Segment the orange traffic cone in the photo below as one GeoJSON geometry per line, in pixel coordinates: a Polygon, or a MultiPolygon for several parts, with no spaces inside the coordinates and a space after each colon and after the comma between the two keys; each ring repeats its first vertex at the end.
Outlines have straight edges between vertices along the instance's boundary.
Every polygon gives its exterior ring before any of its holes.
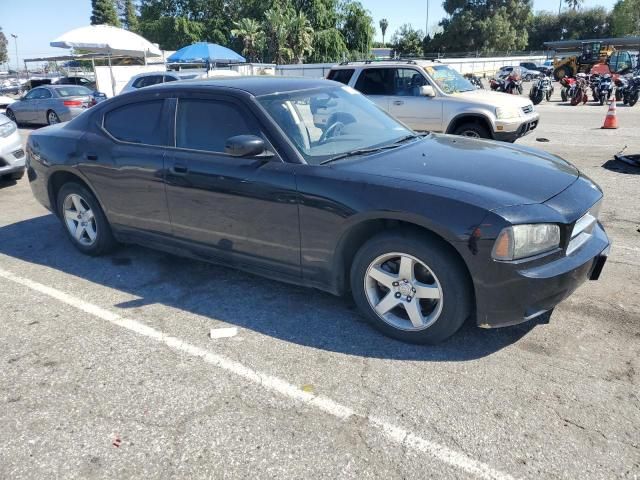
{"type": "Polygon", "coordinates": [[[616,113],[616,101],[614,97],[610,103],[610,104],[603,126],[600,128],[605,129],[617,129],[618,125],[616,113]]]}

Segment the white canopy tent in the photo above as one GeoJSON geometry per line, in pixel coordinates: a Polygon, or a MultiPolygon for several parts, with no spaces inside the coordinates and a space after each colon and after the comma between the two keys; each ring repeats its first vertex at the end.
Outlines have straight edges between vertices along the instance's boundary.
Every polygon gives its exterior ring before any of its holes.
{"type": "MultiPolygon", "coordinates": [[[[156,46],[142,37],[130,31],[107,25],[92,25],[74,29],[63,34],[50,43],[50,46],[71,49],[90,53],[106,55],[111,70],[111,56],[142,57],[147,65],[147,57],[162,57],[162,51],[156,46]]],[[[112,74],[112,94],[115,95],[115,82],[112,74]]]]}

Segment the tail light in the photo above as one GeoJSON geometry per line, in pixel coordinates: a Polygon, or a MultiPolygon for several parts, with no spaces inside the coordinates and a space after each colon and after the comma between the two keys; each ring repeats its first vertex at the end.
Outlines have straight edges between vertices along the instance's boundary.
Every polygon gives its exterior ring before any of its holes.
{"type": "Polygon", "coordinates": [[[63,103],[64,106],[75,107],[81,107],[83,104],[84,103],[80,100],[64,100],[63,103]]]}

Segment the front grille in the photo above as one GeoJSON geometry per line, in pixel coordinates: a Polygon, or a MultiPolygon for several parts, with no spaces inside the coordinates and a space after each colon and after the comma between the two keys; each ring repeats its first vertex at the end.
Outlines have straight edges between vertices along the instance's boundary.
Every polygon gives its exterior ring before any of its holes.
{"type": "Polygon", "coordinates": [[[569,255],[578,249],[591,238],[595,226],[597,222],[601,204],[601,200],[592,207],[592,208],[576,221],[572,230],[571,237],[567,249],[566,254],[569,255]]]}
{"type": "Polygon", "coordinates": [[[534,109],[533,105],[528,105],[524,107],[522,107],[522,111],[526,114],[532,113],[534,110],[534,109]]]}

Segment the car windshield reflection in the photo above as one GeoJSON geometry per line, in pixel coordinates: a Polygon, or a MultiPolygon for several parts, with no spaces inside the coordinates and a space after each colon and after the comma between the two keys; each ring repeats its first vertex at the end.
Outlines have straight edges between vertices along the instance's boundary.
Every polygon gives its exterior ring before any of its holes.
{"type": "Polygon", "coordinates": [[[259,101],[292,142],[307,162],[316,165],[333,158],[357,151],[365,153],[380,147],[393,144],[415,133],[391,117],[370,101],[349,87],[329,87],[320,89],[281,93],[258,97],[259,101]]]}

